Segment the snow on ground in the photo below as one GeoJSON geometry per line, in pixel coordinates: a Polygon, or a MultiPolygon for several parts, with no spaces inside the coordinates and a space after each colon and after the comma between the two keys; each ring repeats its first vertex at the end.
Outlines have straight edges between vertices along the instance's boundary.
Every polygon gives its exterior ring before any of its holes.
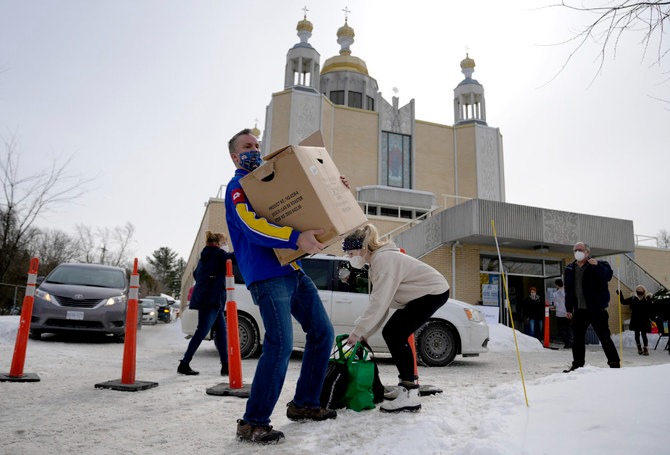
{"type": "MultiPolygon", "coordinates": [[[[521,354],[517,356],[511,329],[499,325],[491,326],[490,352],[474,358],[458,358],[449,368],[420,368],[421,382],[442,388],[444,393],[423,397],[421,413],[390,415],[374,410],[359,412],[341,410],[336,420],[317,423],[293,423],[286,418],[284,408],[292,396],[300,365],[300,355],[292,358],[283,391],[274,413],[272,425],[284,432],[287,440],[276,446],[253,446],[235,441],[235,425],[244,412],[245,399],[206,395],[205,389],[225,381],[218,374],[218,357],[211,342],[204,342],[191,365],[202,373],[192,378],[176,374],[176,366],[187,344],[177,323],[144,326],[137,336],[136,381],[158,381],[157,388],[134,392],[95,389],[94,384],[121,378],[123,346],[97,337],[77,338],[45,335],[42,340],[28,342],[24,373],[36,373],[42,380],[34,383],[0,382],[0,454],[182,454],[186,453],[249,454],[444,454],[496,455],[587,453],[591,454],[662,453],[668,426],[670,356],[663,349],[665,338],[654,352],[657,335],[650,335],[651,356],[637,356],[630,332],[624,334],[623,369],[608,369],[600,346],[587,346],[587,367],[566,375],[560,372],[571,363],[571,351],[543,349],[538,341],[516,332],[521,354]],[[518,356],[522,364],[525,392],[520,374],[518,356]]],[[[1,316],[0,321],[0,373],[9,373],[15,344],[19,316],[1,316]]],[[[379,360],[382,382],[394,385],[397,373],[388,358],[379,360]]],[[[250,383],[257,359],[243,360],[244,383],[250,383]]]]}

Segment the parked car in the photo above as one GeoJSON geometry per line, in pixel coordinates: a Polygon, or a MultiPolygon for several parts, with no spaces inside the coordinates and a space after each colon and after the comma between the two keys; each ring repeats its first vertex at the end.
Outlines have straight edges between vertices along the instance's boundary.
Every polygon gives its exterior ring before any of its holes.
{"type": "Polygon", "coordinates": [[[157,316],[158,320],[169,324],[172,320],[172,307],[168,298],[164,296],[147,296],[144,298],[153,300],[156,304],[157,308],[157,316]]]}
{"type": "Polygon", "coordinates": [[[157,312],[158,314],[157,305],[153,299],[141,298],[143,299],[139,299],[139,306],[141,310],[142,314],[142,323],[147,324],[156,325],[158,321],[157,312]]]}
{"type": "MultiPolygon", "coordinates": [[[[126,272],[123,268],[101,265],[77,263],[65,263],[59,265],[43,279],[35,292],[34,303],[30,327],[30,338],[39,339],[43,333],[82,332],[99,332],[113,335],[120,341],[124,340],[127,303],[128,282],[126,272]]],[[[138,327],[140,319],[138,314],[138,327]]]]}
{"type": "MultiPolygon", "coordinates": [[[[447,303],[434,314],[415,334],[418,361],[427,366],[445,366],[452,362],[456,355],[473,356],[488,352],[489,330],[483,315],[475,306],[450,298],[447,303]]],[[[367,270],[352,269],[347,258],[325,255],[314,255],[302,260],[303,269],[312,279],[319,290],[319,294],[331,320],[336,334],[350,333],[354,327],[356,319],[363,313],[369,302],[367,270]]],[[[250,294],[244,285],[239,270],[234,266],[235,282],[234,299],[237,305],[241,355],[244,359],[259,353],[264,333],[264,329],[258,308],[253,302],[250,294]]],[[[182,331],[189,337],[193,335],[197,326],[197,312],[186,307],[182,312],[182,331]]],[[[388,349],[379,329],[368,341],[375,352],[388,354],[388,349]]],[[[298,323],[294,319],[293,324],[294,347],[301,350],[305,345],[305,335],[298,323]]]]}

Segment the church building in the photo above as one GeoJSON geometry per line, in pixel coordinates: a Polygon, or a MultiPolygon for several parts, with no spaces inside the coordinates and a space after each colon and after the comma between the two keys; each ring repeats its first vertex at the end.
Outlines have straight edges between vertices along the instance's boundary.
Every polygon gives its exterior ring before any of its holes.
{"type": "MultiPolygon", "coordinates": [[[[388,100],[379,92],[377,80],[370,74],[364,60],[353,54],[355,32],[346,19],[336,34],[340,53],[321,62],[320,54],[309,42],[314,26],[305,18],[297,23],[298,42],[289,49],[286,56],[284,87],[271,95],[266,111],[263,131],[254,130],[261,140],[263,156],[290,144],[297,144],[317,131],[321,132],[326,147],[341,173],[347,176],[357,200],[369,219],[381,233],[390,236],[398,246],[440,271],[451,284],[451,297],[473,304],[479,304],[489,317],[509,324],[504,309],[505,290],[501,278],[497,242],[505,272],[510,303],[515,316],[530,287],[535,287],[545,299],[554,291],[554,279],[561,277],[565,267],[572,259],[572,246],[579,240],[591,245],[592,256],[607,259],[616,273],[609,286],[612,296],[619,285],[628,293],[638,284],[644,284],[650,292],[670,286],[670,251],[636,246],[632,221],[521,205],[506,201],[504,168],[503,137],[500,129],[487,123],[487,108],[484,87],[474,76],[476,63],[467,53],[460,63],[462,77],[453,90],[453,126],[416,118],[414,98],[402,106],[396,93],[388,100]]],[[[226,231],[224,203],[220,195],[210,199],[192,250],[182,284],[182,296],[188,291],[206,230],[226,231]]],[[[621,330],[618,313],[610,310],[610,327],[615,334],[621,330]]],[[[326,253],[341,255],[340,245],[327,248],[326,253]]]]}

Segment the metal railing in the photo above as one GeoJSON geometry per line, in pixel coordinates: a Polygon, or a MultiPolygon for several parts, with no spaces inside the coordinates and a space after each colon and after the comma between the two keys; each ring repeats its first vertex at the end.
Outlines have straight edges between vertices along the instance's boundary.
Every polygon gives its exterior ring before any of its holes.
{"type": "Polygon", "coordinates": [[[657,280],[625,253],[620,255],[607,256],[606,259],[612,267],[614,274],[620,282],[632,290],[638,285],[642,285],[652,294],[660,290],[666,288],[657,280]],[[620,257],[620,261],[616,260],[620,257]]]}
{"type": "Polygon", "coordinates": [[[428,218],[441,211],[445,209],[442,207],[437,207],[432,209],[431,209],[417,218],[410,219],[403,224],[380,236],[380,240],[381,239],[391,238],[403,232],[424,221],[428,218]]]}
{"type": "Polygon", "coordinates": [[[657,247],[658,245],[658,237],[652,236],[642,235],[636,234],[634,235],[635,239],[635,245],[638,246],[652,246],[657,247]],[[649,245],[649,243],[653,243],[653,245],[649,245]]]}

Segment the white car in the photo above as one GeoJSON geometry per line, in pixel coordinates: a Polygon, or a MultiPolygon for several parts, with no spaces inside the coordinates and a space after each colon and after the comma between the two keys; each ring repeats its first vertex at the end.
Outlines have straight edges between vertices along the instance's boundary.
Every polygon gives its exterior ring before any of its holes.
{"type": "Polygon", "coordinates": [[[156,325],[158,321],[157,314],[157,307],[155,301],[151,299],[142,298],[138,301],[141,314],[141,319],[143,324],[147,324],[156,325]]]}
{"type": "MultiPolygon", "coordinates": [[[[427,366],[445,366],[451,363],[456,355],[473,356],[488,352],[489,330],[483,315],[475,306],[451,298],[415,334],[418,361],[427,366]]],[[[334,326],[335,334],[349,334],[354,327],[356,319],[362,314],[369,302],[367,270],[352,269],[347,258],[319,254],[302,259],[303,269],[312,279],[319,290],[319,294],[334,326]]],[[[264,329],[260,313],[235,266],[235,288],[233,298],[237,305],[241,355],[244,359],[259,354],[264,334],[264,329]]],[[[190,338],[195,331],[197,324],[197,312],[186,307],[182,315],[182,331],[190,338]]],[[[388,349],[379,329],[368,341],[375,352],[388,353],[388,349]]],[[[294,348],[301,349],[305,347],[305,335],[298,323],[294,319],[294,348]]]]}

